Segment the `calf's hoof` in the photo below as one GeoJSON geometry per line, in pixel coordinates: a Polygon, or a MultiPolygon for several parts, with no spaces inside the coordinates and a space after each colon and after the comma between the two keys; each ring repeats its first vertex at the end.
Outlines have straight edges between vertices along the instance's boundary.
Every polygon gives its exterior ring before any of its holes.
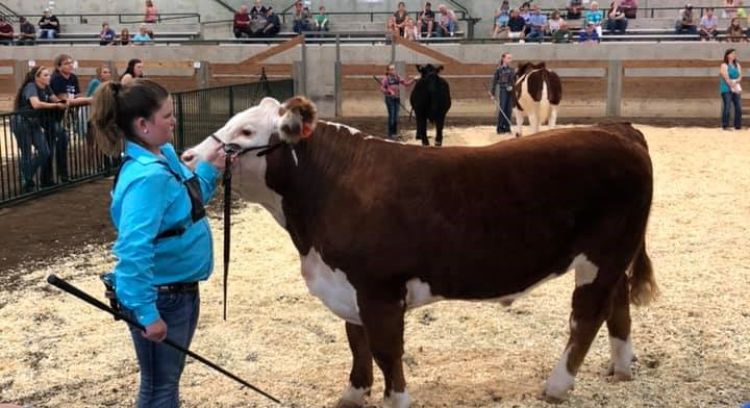
{"type": "Polygon", "coordinates": [[[539,395],[539,399],[548,403],[553,404],[560,404],[566,401],[567,399],[567,395],[558,396],[547,394],[546,390],[545,392],[543,392],[539,395]]]}
{"type": "Polygon", "coordinates": [[[335,406],[335,408],[361,408],[365,406],[351,401],[340,399],[335,406]]]}

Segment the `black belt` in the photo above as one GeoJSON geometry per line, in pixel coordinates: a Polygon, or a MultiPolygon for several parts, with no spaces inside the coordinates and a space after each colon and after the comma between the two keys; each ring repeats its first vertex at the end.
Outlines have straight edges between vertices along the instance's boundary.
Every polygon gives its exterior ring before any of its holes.
{"type": "Polygon", "coordinates": [[[199,287],[198,282],[191,282],[187,283],[177,283],[161,285],[155,285],[157,292],[162,293],[178,293],[197,292],[199,287]]]}

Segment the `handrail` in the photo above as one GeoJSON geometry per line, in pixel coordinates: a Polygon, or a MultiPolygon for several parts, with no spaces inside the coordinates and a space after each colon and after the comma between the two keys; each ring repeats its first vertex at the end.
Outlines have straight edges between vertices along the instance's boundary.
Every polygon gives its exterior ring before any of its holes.
{"type": "MultiPolygon", "coordinates": [[[[79,13],[77,14],[55,14],[58,19],[65,18],[70,18],[77,19],[79,24],[87,24],[87,19],[90,17],[117,17],[117,24],[131,24],[143,22],[143,13],[79,13]],[[138,20],[124,20],[123,17],[138,17],[138,20]]],[[[188,19],[195,19],[197,23],[201,23],[201,17],[199,13],[159,13],[157,16],[158,22],[188,19]]],[[[44,15],[34,14],[25,16],[30,20],[37,18],[40,18],[44,15]]]]}
{"type": "Polygon", "coordinates": [[[13,21],[17,21],[18,17],[20,17],[20,15],[13,10],[11,9],[3,3],[0,3],[0,15],[4,16],[7,20],[13,21]]]}
{"type": "Polygon", "coordinates": [[[214,0],[215,2],[219,4],[224,8],[234,14],[235,12],[236,14],[236,9],[235,9],[230,5],[224,1],[222,0],[214,0]]]}

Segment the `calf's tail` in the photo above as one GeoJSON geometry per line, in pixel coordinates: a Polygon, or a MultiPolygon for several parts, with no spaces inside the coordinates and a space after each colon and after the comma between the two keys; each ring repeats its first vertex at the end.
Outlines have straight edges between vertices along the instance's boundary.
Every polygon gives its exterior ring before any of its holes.
{"type": "Polygon", "coordinates": [[[655,279],[652,264],[645,247],[645,236],[633,260],[630,270],[629,278],[630,292],[630,302],[637,306],[646,306],[657,298],[659,294],[659,290],[655,279]]]}

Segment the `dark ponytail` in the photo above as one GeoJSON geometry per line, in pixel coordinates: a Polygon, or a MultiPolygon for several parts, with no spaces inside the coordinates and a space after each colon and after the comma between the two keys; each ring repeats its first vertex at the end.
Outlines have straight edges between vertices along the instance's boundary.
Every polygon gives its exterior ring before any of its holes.
{"type": "Polygon", "coordinates": [[[167,90],[157,83],[146,79],[137,79],[125,85],[115,81],[108,81],[98,87],[93,97],[91,121],[96,145],[104,154],[117,155],[122,151],[125,141],[130,140],[143,145],[133,127],[134,121],[138,118],[150,119],[161,107],[164,102],[169,96],[167,90]]]}
{"type": "Polygon", "coordinates": [[[23,91],[27,84],[31,83],[35,81],[38,75],[41,75],[41,72],[47,68],[42,65],[38,66],[32,67],[30,71],[26,75],[22,84],[18,90],[14,101],[13,108],[15,110],[19,110],[20,108],[21,101],[23,97],[23,91]]]}

